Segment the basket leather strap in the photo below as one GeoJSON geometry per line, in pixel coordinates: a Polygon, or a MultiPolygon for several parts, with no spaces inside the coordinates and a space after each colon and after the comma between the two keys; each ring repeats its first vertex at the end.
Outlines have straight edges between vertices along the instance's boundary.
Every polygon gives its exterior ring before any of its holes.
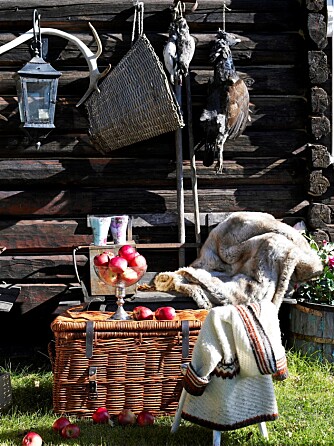
{"type": "Polygon", "coordinates": [[[88,399],[91,400],[96,400],[98,396],[97,389],[97,367],[93,366],[91,367],[89,367],[89,394],[88,399]]]}
{"type": "Polygon", "coordinates": [[[189,322],[188,320],[184,320],[181,322],[182,334],[182,360],[185,360],[189,355],[189,322]]]}
{"type": "Polygon", "coordinates": [[[94,321],[87,321],[86,326],[86,357],[88,358],[92,358],[93,354],[93,348],[94,328],[94,321]]]}

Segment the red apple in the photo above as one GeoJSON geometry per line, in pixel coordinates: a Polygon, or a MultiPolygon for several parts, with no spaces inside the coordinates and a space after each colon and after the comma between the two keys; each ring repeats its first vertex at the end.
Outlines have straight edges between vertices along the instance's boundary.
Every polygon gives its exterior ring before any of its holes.
{"type": "Polygon", "coordinates": [[[103,253],[95,255],[93,260],[94,264],[94,265],[99,266],[108,266],[108,265],[110,258],[108,253],[104,252],[103,253]]]}
{"type": "Polygon", "coordinates": [[[32,432],[28,432],[24,437],[22,441],[22,446],[41,446],[43,442],[42,438],[41,437],[38,433],[34,432],[30,431],[32,432]]]}
{"type": "Polygon", "coordinates": [[[121,277],[128,286],[133,284],[133,283],[137,282],[138,278],[137,272],[135,270],[128,267],[122,274],[121,277]]]}
{"type": "Polygon", "coordinates": [[[130,245],[123,245],[118,251],[118,255],[124,258],[129,262],[131,260],[137,255],[138,255],[138,252],[137,252],[135,247],[130,245]]]}
{"type": "Polygon", "coordinates": [[[128,267],[128,263],[125,258],[118,256],[116,256],[109,260],[109,268],[115,273],[123,273],[126,269],[128,267]]]}
{"type": "Polygon", "coordinates": [[[138,306],[134,308],[133,313],[134,319],[138,321],[143,320],[152,320],[153,318],[153,312],[148,308],[144,306],[138,306]]]}
{"type": "Polygon", "coordinates": [[[64,426],[65,427],[68,424],[70,424],[70,422],[68,418],[64,417],[59,417],[61,418],[56,419],[53,424],[52,427],[54,431],[60,432],[64,426]]]}
{"type": "Polygon", "coordinates": [[[70,423],[63,427],[63,428],[60,432],[62,437],[65,438],[78,438],[80,434],[80,429],[78,425],[76,424],[70,423]]]}
{"type": "Polygon", "coordinates": [[[110,415],[107,409],[103,407],[99,407],[92,415],[92,420],[93,418],[94,423],[108,423],[110,419],[110,415]]]}
{"type": "Polygon", "coordinates": [[[123,409],[118,415],[117,419],[119,424],[124,426],[127,425],[132,425],[136,423],[136,415],[131,410],[127,409],[123,409]]]}
{"type": "Polygon", "coordinates": [[[158,320],[172,320],[175,318],[176,314],[176,312],[174,308],[169,306],[165,306],[167,307],[162,307],[158,308],[155,312],[155,318],[158,320]]]}
{"type": "Polygon", "coordinates": [[[110,285],[115,286],[118,278],[117,273],[113,272],[109,267],[103,267],[99,268],[99,277],[106,283],[110,285]]]}
{"type": "Polygon", "coordinates": [[[140,426],[154,425],[155,418],[153,414],[146,410],[142,410],[137,416],[137,424],[140,426]]]}
{"type": "Polygon", "coordinates": [[[129,266],[132,267],[136,267],[141,269],[142,270],[146,269],[147,265],[145,257],[139,254],[140,255],[135,256],[132,260],[129,261],[129,266]]]}

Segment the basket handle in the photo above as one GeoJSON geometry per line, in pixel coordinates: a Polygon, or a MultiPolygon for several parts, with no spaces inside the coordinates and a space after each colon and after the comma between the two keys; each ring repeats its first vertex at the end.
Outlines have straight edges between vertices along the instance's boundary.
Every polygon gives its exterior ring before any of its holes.
{"type": "Polygon", "coordinates": [[[143,28],[144,8],[144,2],[141,2],[137,0],[134,3],[135,9],[133,22],[133,26],[131,40],[131,46],[133,45],[135,40],[136,26],[137,25],[138,30],[138,35],[139,37],[143,35],[143,28]]]}

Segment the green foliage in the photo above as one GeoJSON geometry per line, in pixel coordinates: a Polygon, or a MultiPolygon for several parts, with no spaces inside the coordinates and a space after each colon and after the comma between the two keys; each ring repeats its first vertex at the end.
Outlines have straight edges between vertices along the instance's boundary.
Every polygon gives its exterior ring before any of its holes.
{"type": "Polygon", "coordinates": [[[297,296],[300,298],[309,302],[323,304],[334,305],[334,243],[330,243],[325,241],[321,244],[317,244],[315,240],[303,234],[307,238],[312,249],[316,251],[323,264],[323,272],[319,277],[300,284],[297,286],[297,296]]]}
{"type": "MultiPolygon", "coordinates": [[[[78,419],[71,417],[71,421],[78,423],[81,429],[80,438],[65,440],[52,431],[52,424],[57,417],[52,410],[52,373],[47,369],[39,369],[35,370],[31,367],[23,367],[7,368],[11,375],[13,396],[13,405],[7,413],[2,414],[0,426],[0,446],[19,446],[24,435],[29,430],[37,431],[42,437],[46,446],[201,446],[212,445],[212,431],[182,420],[178,433],[172,435],[170,431],[173,417],[160,417],[152,427],[125,427],[93,424],[90,419],[78,419]]],[[[275,382],[275,389],[280,415],[277,421],[267,423],[269,439],[263,439],[256,425],[234,431],[222,433],[222,445],[237,446],[333,446],[334,433],[333,396],[334,366],[300,354],[288,351],[287,356],[290,377],[283,382],[275,382]]]]}

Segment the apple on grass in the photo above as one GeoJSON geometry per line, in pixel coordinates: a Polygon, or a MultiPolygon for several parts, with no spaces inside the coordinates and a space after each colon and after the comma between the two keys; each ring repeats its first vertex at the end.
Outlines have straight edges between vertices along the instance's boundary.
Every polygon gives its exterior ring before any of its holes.
{"type": "Polygon", "coordinates": [[[78,438],[80,434],[80,429],[78,425],[73,423],[70,423],[63,427],[63,428],[60,432],[62,437],[65,438],[78,438]]]}
{"type": "Polygon", "coordinates": [[[118,255],[126,259],[128,262],[138,255],[138,252],[137,252],[135,247],[130,245],[123,245],[118,251],[118,255]]]}
{"type": "Polygon", "coordinates": [[[155,313],[155,318],[158,320],[172,320],[175,318],[176,314],[176,312],[174,308],[169,306],[164,306],[166,307],[161,307],[156,310],[155,313]]]}
{"type": "Polygon", "coordinates": [[[133,316],[136,321],[147,320],[152,320],[154,315],[152,311],[152,310],[147,307],[143,306],[138,306],[133,309],[133,316]]]}
{"type": "Polygon", "coordinates": [[[137,424],[140,426],[154,425],[155,418],[153,414],[146,410],[142,410],[137,416],[137,424]]]}
{"type": "Polygon", "coordinates": [[[22,441],[22,446],[41,446],[43,442],[42,438],[41,437],[38,433],[31,431],[32,432],[28,432],[24,437],[22,441]]]}
{"type": "Polygon", "coordinates": [[[107,423],[108,423],[110,419],[110,415],[107,409],[103,407],[99,407],[92,415],[93,422],[98,424],[107,423]]]}
{"type": "Polygon", "coordinates": [[[124,409],[118,414],[117,419],[119,424],[123,426],[132,425],[134,425],[136,422],[136,415],[129,409],[124,409]]]}
{"type": "Polygon", "coordinates": [[[128,263],[127,260],[122,257],[118,256],[116,256],[111,259],[110,260],[108,265],[112,272],[119,274],[123,273],[127,268],[128,267],[128,263]]]}
{"type": "Polygon", "coordinates": [[[59,432],[67,425],[71,423],[70,422],[68,418],[62,416],[62,417],[59,418],[55,420],[52,426],[53,430],[59,432]]]}

